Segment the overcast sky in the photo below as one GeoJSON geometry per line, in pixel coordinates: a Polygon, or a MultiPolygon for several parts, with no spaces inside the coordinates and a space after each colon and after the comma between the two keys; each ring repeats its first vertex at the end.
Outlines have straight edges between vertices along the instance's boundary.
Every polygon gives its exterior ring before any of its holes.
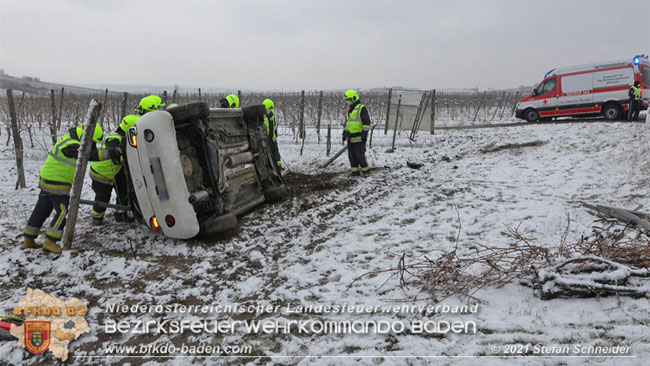
{"type": "Polygon", "coordinates": [[[650,0],[482,0],[470,1],[340,0],[264,1],[240,0],[217,1],[59,0],[0,0],[0,67],[10,74],[36,76],[46,81],[82,84],[147,84],[269,90],[336,89],[402,86],[425,88],[503,88],[534,84],[551,68],[611,59],[630,58],[639,53],[650,53],[650,0]]]}

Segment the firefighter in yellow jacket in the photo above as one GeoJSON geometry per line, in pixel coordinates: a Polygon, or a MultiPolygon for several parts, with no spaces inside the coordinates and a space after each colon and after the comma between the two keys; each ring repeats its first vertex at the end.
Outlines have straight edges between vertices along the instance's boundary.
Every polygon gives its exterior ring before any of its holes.
{"type": "Polygon", "coordinates": [[[264,117],[264,123],[266,127],[267,133],[271,140],[271,150],[273,158],[281,174],[285,173],[284,172],[284,168],[282,166],[282,162],[277,142],[277,132],[278,128],[276,120],[275,109],[274,102],[270,99],[265,99],[263,102],[267,110],[267,112],[264,117]]]}
{"type": "Polygon", "coordinates": [[[351,167],[351,175],[358,176],[369,171],[370,167],[365,156],[366,147],[366,143],[371,125],[369,114],[366,106],[360,103],[359,96],[355,90],[349,90],[345,92],[345,100],[350,103],[347,113],[345,129],[343,133],[343,141],[348,141],[348,155],[351,167]]]}
{"type": "MultiPolygon", "coordinates": [[[[123,165],[124,159],[123,157],[117,162],[110,160],[91,162],[89,174],[92,181],[92,188],[95,193],[95,204],[93,205],[92,216],[93,222],[97,224],[103,223],[106,207],[100,203],[109,204],[113,188],[116,190],[116,201],[118,205],[124,206],[128,205],[126,184],[126,176],[123,165]]],[[[137,121],[140,117],[139,115],[128,115],[125,116],[114,134],[105,138],[102,146],[103,149],[118,148],[125,152],[125,136],[129,129],[134,126],[137,121]]],[[[129,216],[125,211],[117,210],[115,213],[115,221],[120,222],[133,222],[134,218],[129,216]]]]}
{"type": "MultiPolygon", "coordinates": [[[[39,183],[41,190],[35,207],[24,230],[24,242],[21,249],[40,248],[56,254],[61,254],[61,249],[56,243],[62,238],[69,202],[69,193],[73,182],[76,169],[81,137],[83,133],[84,125],[76,128],[72,128],[54,145],[41,169],[39,183]],[[46,230],[46,239],[43,244],[37,243],[35,240],[39,234],[41,227],[48,218],[53,210],[57,213],[46,230]]],[[[90,161],[100,161],[110,159],[118,160],[122,152],[117,149],[97,149],[93,143],[90,155],[90,161]]],[[[94,142],[101,142],[104,133],[100,126],[96,126],[93,138],[94,142]]]]}

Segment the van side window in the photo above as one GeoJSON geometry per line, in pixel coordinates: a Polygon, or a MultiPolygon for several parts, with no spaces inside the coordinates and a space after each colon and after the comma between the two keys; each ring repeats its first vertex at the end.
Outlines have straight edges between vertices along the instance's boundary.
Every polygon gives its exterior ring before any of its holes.
{"type": "Polygon", "coordinates": [[[538,90],[538,95],[540,95],[552,92],[555,89],[556,85],[556,79],[554,78],[555,79],[550,79],[545,82],[544,83],[538,90]]]}

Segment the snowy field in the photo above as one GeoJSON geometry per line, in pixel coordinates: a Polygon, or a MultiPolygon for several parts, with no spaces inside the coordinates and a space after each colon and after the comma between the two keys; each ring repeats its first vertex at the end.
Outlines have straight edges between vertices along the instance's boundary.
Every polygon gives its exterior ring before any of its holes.
{"type": "MultiPolygon", "coordinates": [[[[462,248],[477,242],[498,247],[510,244],[507,227],[517,227],[537,244],[557,246],[566,228],[567,214],[572,220],[567,242],[589,233],[595,219],[580,206],[582,201],[629,208],[650,207],[650,132],[646,124],[589,122],[472,130],[441,131],[434,136],[421,132],[416,143],[408,142],[408,131],[399,134],[395,153],[387,153],[393,132],[376,131],[367,154],[374,171],[366,178],[348,177],[347,155],[325,170],[317,167],[327,160],[324,141],[317,145],[312,130],[301,157],[301,145],[281,130],[280,150],[292,173],[286,177],[293,196],[279,204],[263,206],[241,217],[239,228],[214,238],[183,241],[166,239],[149,233],[145,226],[114,224],[111,216],[103,227],[91,227],[89,206],[82,207],[73,249],[57,258],[40,251],[20,251],[22,229],[36,201],[39,169],[46,154],[30,150],[26,157],[27,189],[14,190],[15,172],[12,149],[3,146],[0,158],[0,257],[1,309],[7,313],[23,298],[27,287],[41,289],[64,299],[75,297],[89,301],[88,321],[93,332],[71,343],[69,364],[183,365],[187,364],[314,365],[516,365],[643,365],[650,357],[650,301],[623,297],[541,300],[529,288],[516,283],[480,291],[476,296],[483,301],[475,314],[423,314],[416,312],[365,314],[289,314],[285,312],[219,316],[226,319],[264,319],[276,321],[298,319],[414,321],[458,320],[476,322],[476,334],[255,334],[199,335],[105,334],[103,327],[107,320],[149,320],[169,316],[162,314],[108,314],[105,307],[111,304],[202,304],[331,305],[365,306],[433,304],[424,293],[419,301],[399,302],[419,290],[411,287],[406,295],[396,279],[382,274],[353,281],[364,273],[396,267],[402,255],[412,259],[434,256],[458,243],[462,248]],[[253,346],[249,357],[130,358],[107,354],[107,346],[159,343],[186,343],[232,344],[253,346]],[[526,343],[550,346],[630,346],[629,358],[583,357],[501,357],[495,347],[526,343]],[[485,152],[498,145],[537,142],[536,146],[485,152]],[[407,160],[425,164],[419,171],[406,167],[407,160]]],[[[0,343],[0,363],[17,365],[52,364],[52,355],[35,356],[8,342],[0,343]]],[[[341,148],[340,131],[333,131],[332,153],[341,148]]],[[[465,305],[465,299],[451,298],[442,303],[450,306],[465,305]]],[[[83,197],[93,199],[88,178],[83,197]]]]}

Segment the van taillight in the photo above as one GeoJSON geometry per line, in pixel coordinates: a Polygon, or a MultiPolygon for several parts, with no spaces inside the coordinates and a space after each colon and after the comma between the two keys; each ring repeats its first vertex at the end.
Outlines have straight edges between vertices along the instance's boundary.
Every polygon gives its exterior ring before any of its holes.
{"type": "Polygon", "coordinates": [[[167,215],[165,218],[166,225],[169,227],[173,227],[175,224],[175,218],[171,215],[167,215]]]}
{"type": "Polygon", "coordinates": [[[128,131],[128,135],[127,139],[131,147],[137,148],[137,131],[134,126],[128,131]]]}
{"type": "Polygon", "coordinates": [[[162,233],[162,230],[156,217],[154,215],[150,220],[151,226],[155,233],[160,234],[162,233]]]}

